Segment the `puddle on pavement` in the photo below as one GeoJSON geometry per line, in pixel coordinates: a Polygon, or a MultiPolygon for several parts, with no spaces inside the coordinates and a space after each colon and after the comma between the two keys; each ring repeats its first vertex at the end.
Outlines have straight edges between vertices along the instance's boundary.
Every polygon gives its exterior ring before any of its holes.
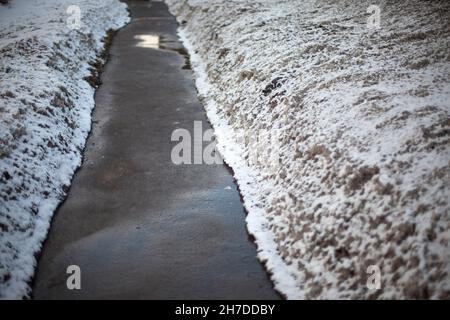
{"type": "Polygon", "coordinates": [[[136,35],[135,38],[138,42],[136,46],[138,47],[147,48],[159,49],[159,41],[160,37],[156,35],[136,35]]]}
{"type": "Polygon", "coordinates": [[[191,70],[191,66],[189,56],[186,50],[177,40],[166,38],[160,35],[149,34],[147,35],[136,35],[135,38],[138,42],[136,45],[138,47],[155,49],[160,50],[171,51],[176,52],[184,57],[185,63],[182,68],[186,70],[191,70]]]}

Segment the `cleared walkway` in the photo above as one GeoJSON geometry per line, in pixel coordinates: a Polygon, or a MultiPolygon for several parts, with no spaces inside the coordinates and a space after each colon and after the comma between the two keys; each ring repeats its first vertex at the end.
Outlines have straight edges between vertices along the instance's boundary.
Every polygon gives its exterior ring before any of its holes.
{"type": "Polygon", "coordinates": [[[279,298],[260,263],[256,260],[256,248],[248,238],[245,227],[245,215],[236,186],[229,171],[222,165],[174,165],[171,160],[171,150],[176,143],[170,141],[171,134],[177,127],[193,131],[194,121],[202,121],[204,129],[209,128],[202,106],[197,98],[191,72],[176,34],[177,23],[163,2],[126,1],[130,6],[132,22],[116,34],[110,52],[111,56],[102,76],[103,84],[97,92],[93,130],[86,147],[84,164],[75,177],[68,198],[56,214],[41,256],[34,283],[33,297],[37,299],[100,299],[104,298],[163,299],[275,299],[279,298]],[[66,267],[77,264],[81,269],[81,290],[68,290],[66,286],[66,267]]]}

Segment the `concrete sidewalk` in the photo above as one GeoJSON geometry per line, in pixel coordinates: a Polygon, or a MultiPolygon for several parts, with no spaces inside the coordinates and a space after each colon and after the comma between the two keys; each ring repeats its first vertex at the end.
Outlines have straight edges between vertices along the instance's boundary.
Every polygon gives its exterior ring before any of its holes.
{"type": "Polygon", "coordinates": [[[84,164],[75,177],[68,198],[56,214],[37,269],[33,294],[36,299],[277,299],[279,295],[274,291],[266,273],[256,258],[256,249],[246,233],[245,214],[236,186],[230,173],[224,165],[174,165],[171,160],[171,150],[176,143],[169,140],[174,129],[183,128],[193,131],[194,121],[202,121],[204,129],[209,128],[202,105],[197,98],[192,76],[184,57],[178,53],[183,51],[176,35],[177,23],[163,2],[127,1],[132,15],[132,22],[117,33],[110,51],[111,56],[102,76],[103,83],[96,95],[93,130],[86,146],[84,164]],[[66,286],[66,267],[77,264],[81,269],[81,290],[68,290],[66,286]],[[158,49],[158,41],[163,44],[165,49],[158,49]]]}

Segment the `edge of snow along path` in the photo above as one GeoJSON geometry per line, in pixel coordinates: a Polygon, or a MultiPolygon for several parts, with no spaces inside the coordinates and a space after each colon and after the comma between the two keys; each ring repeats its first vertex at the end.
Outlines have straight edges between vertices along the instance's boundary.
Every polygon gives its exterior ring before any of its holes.
{"type": "Polygon", "coordinates": [[[236,140],[233,130],[224,119],[219,116],[220,112],[217,103],[210,95],[213,87],[208,80],[207,68],[205,63],[192,44],[185,30],[179,28],[178,33],[179,37],[189,54],[191,64],[195,77],[195,82],[198,92],[214,131],[217,143],[216,148],[220,153],[225,163],[233,169],[235,178],[237,182],[244,201],[244,206],[248,213],[246,219],[248,232],[254,237],[258,249],[257,254],[258,258],[269,272],[275,288],[280,293],[291,299],[304,299],[303,295],[295,288],[295,279],[292,275],[294,271],[285,264],[277,253],[277,247],[272,235],[267,229],[264,217],[264,208],[259,204],[257,194],[259,192],[269,192],[274,186],[269,185],[267,181],[265,185],[259,185],[258,173],[254,169],[247,165],[242,148],[235,142],[236,140]]]}
{"type": "Polygon", "coordinates": [[[205,108],[208,117],[213,127],[217,143],[216,147],[223,159],[234,171],[234,177],[237,182],[244,201],[244,205],[248,213],[246,219],[248,232],[254,236],[258,250],[257,254],[260,261],[263,263],[270,274],[276,290],[292,299],[302,299],[303,297],[299,291],[295,289],[295,279],[291,276],[293,271],[285,264],[277,253],[276,244],[270,232],[268,232],[264,218],[264,209],[260,206],[258,197],[256,196],[258,192],[269,192],[274,187],[267,184],[263,185],[259,185],[258,174],[254,169],[248,166],[243,155],[243,151],[236,142],[236,138],[231,127],[219,115],[219,108],[216,102],[209,94],[211,92],[212,86],[208,80],[205,64],[201,58],[196,52],[195,48],[191,43],[186,33],[183,29],[179,29],[178,33],[181,41],[189,53],[191,65],[195,73],[195,83],[205,108]]]}
{"type": "Polygon", "coordinates": [[[180,23],[179,35],[190,54],[198,91],[216,134],[219,152],[234,171],[248,212],[247,223],[249,232],[256,237],[259,258],[266,266],[277,290],[290,299],[444,299],[450,297],[450,116],[450,22],[448,18],[449,1],[385,1],[380,4],[381,29],[368,28],[370,1],[332,0],[165,0],[180,23]],[[374,283],[371,275],[378,270],[380,282],[374,283]]]}
{"type": "Polygon", "coordinates": [[[216,102],[208,95],[211,90],[211,85],[208,81],[206,67],[190,42],[184,31],[180,29],[179,36],[183,44],[189,52],[191,64],[196,74],[196,85],[205,107],[207,115],[213,127],[217,142],[217,149],[222,156],[224,161],[233,169],[234,175],[244,200],[244,205],[248,213],[246,220],[249,233],[254,236],[258,249],[258,258],[265,266],[270,273],[276,290],[292,299],[301,299],[304,297],[295,288],[295,279],[291,276],[292,272],[277,253],[276,244],[271,234],[267,228],[264,218],[264,209],[260,206],[258,197],[255,195],[259,192],[264,192],[269,191],[275,186],[267,184],[259,187],[254,187],[259,185],[258,174],[252,168],[248,166],[242,155],[243,151],[235,142],[235,137],[233,132],[229,125],[218,116],[219,110],[216,102]]]}
{"type": "Polygon", "coordinates": [[[91,126],[91,113],[94,107],[94,97],[97,71],[105,62],[104,49],[107,30],[117,30],[130,21],[126,5],[118,0],[95,1],[91,0],[15,0],[0,8],[0,211],[0,299],[17,299],[30,297],[30,284],[36,264],[36,254],[40,252],[42,243],[46,237],[54,211],[65,198],[75,171],[81,164],[82,154],[91,126]],[[80,20],[76,19],[80,12],[80,20]]]}

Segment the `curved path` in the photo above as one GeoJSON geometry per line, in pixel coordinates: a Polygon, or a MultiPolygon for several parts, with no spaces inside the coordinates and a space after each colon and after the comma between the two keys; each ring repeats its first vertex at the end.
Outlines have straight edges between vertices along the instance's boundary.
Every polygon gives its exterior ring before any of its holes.
{"type": "Polygon", "coordinates": [[[194,121],[202,121],[204,129],[209,128],[202,105],[197,98],[192,76],[184,57],[178,53],[184,51],[176,36],[177,23],[163,2],[127,1],[132,15],[132,22],[116,34],[110,52],[111,56],[102,75],[103,84],[96,93],[96,108],[93,115],[93,130],[87,144],[83,166],[76,174],[68,197],[55,216],[40,259],[34,283],[33,297],[37,299],[100,299],[104,298],[163,299],[275,299],[279,298],[265,272],[256,258],[256,249],[246,233],[243,207],[231,174],[224,165],[174,165],[171,161],[171,150],[176,143],[169,141],[174,129],[183,128],[193,131],[194,121]],[[77,264],[81,269],[81,290],[68,290],[66,286],[66,267],[77,264]]]}

